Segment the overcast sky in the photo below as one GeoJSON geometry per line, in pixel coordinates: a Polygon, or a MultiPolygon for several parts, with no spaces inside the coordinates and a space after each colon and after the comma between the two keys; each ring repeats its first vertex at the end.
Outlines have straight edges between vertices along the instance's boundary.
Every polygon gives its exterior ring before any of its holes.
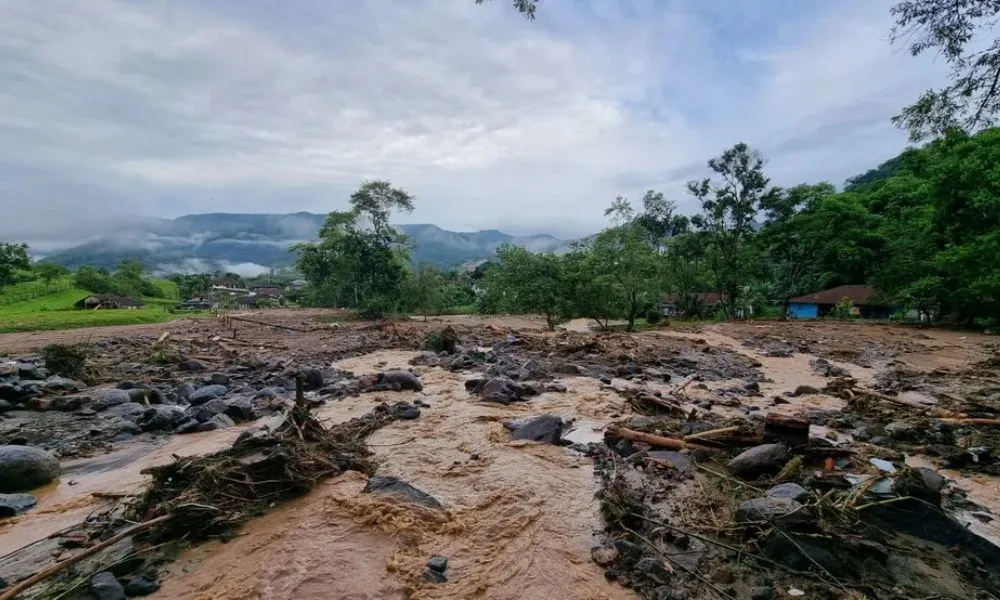
{"type": "Polygon", "coordinates": [[[399,222],[430,222],[455,231],[496,228],[515,233],[550,232],[567,238],[601,228],[603,210],[618,193],[638,199],[646,188],[661,188],[687,212],[695,209],[682,184],[705,173],[704,161],[740,140],[764,151],[769,175],[779,185],[828,180],[837,184],[900,152],[907,140],[888,120],[921,91],[943,81],[944,66],[931,57],[916,59],[888,43],[890,0],[543,0],[536,22],[527,22],[504,0],[479,7],[467,0],[0,0],[0,239],[80,238],[102,219],[129,215],[169,217],[195,212],[324,212],[344,206],[350,191],[366,178],[386,178],[417,196],[416,211],[399,222]]]}

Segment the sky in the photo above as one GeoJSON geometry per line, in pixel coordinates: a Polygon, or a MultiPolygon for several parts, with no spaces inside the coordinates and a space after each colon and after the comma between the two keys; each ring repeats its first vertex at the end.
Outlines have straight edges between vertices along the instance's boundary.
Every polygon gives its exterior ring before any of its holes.
{"type": "Polygon", "coordinates": [[[416,210],[397,222],[433,223],[450,230],[500,229],[514,234],[549,233],[569,239],[605,226],[603,210],[619,194],[638,200],[649,187],[664,191],[687,214],[697,210],[684,182],[707,175],[706,160],[742,140],[764,153],[772,183],[783,185],[826,180],[837,184],[899,153],[908,141],[888,120],[922,91],[943,83],[947,68],[932,56],[912,58],[902,45],[890,46],[889,0],[542,0],[536,21],[528,22],[504,0],[477,6],[470,0],[0,0],[0,216],[0,239],[64,245],[103,232],[126,217],[169,217],[202,212],[326,212],[345,207],[350,193],[365,179],[386,179],[416,196],[416,210]]]}

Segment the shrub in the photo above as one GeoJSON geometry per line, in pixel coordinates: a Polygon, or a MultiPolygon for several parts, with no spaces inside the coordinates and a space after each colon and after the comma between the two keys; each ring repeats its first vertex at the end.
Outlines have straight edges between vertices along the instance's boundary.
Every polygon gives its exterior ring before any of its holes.
{"type": "Polygon", "coordinates": [[[663,316],[661,311],[655,308],[648,310],[646,316],[646,320],[649,325],[654,326],[658,324],[662,320],[663,316]]]}
{"type": "Polygon", "coordinates": [[[54,374],[75,379],[80,379],[84,377],[87,352],[83,346],[73,345],[51,344],[43,348],[41,354],[47,369],[54,374]]]}

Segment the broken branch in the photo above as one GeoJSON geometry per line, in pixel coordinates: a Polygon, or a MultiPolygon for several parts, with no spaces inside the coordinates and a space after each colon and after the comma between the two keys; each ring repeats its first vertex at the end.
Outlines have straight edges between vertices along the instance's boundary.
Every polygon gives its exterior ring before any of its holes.
{"type": "Polygon", "coordinates": [[[617,427],[612,425],[607,428],[608,433],[616,437],[623,439],[645,443],[653,446],[677,450],[688,449],[693,449],[712,450],[713,448],[695,443],[689,442],[682,439],[666,437],[633,430],[623,427],[617,427]]]}

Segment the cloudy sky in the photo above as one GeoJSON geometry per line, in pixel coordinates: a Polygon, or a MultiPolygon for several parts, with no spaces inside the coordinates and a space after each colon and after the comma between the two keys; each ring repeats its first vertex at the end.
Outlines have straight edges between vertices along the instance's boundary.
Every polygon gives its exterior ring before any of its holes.
{"type": "Polygon", "coordinates": [[[907,140],[888,120],[923,89],[942,82],[944,65],[888,45],[890,0],[543,0],[537,21],[527,22],[503,0],[479,7],[467,0],[0,0],[0,239],[68,239],[85,235],[106,218],[130,215],[168,217],[195,212],[324,212],[344,206],[350,191],[366,178],[386,178],[417,196],[417,210],[400,222],[430,222],[454,230],[497,228],[516,233],[550,232],[567,237],[596,230],[603,224],[602,211],[618,193],[637,199],[647,187],[662,189],[686,211],[694,210],[682,183],[705,173],[705,160],[741,139],[764,151],[775,184],[827,180],[837,183],[898,153],[907,140]]]}

